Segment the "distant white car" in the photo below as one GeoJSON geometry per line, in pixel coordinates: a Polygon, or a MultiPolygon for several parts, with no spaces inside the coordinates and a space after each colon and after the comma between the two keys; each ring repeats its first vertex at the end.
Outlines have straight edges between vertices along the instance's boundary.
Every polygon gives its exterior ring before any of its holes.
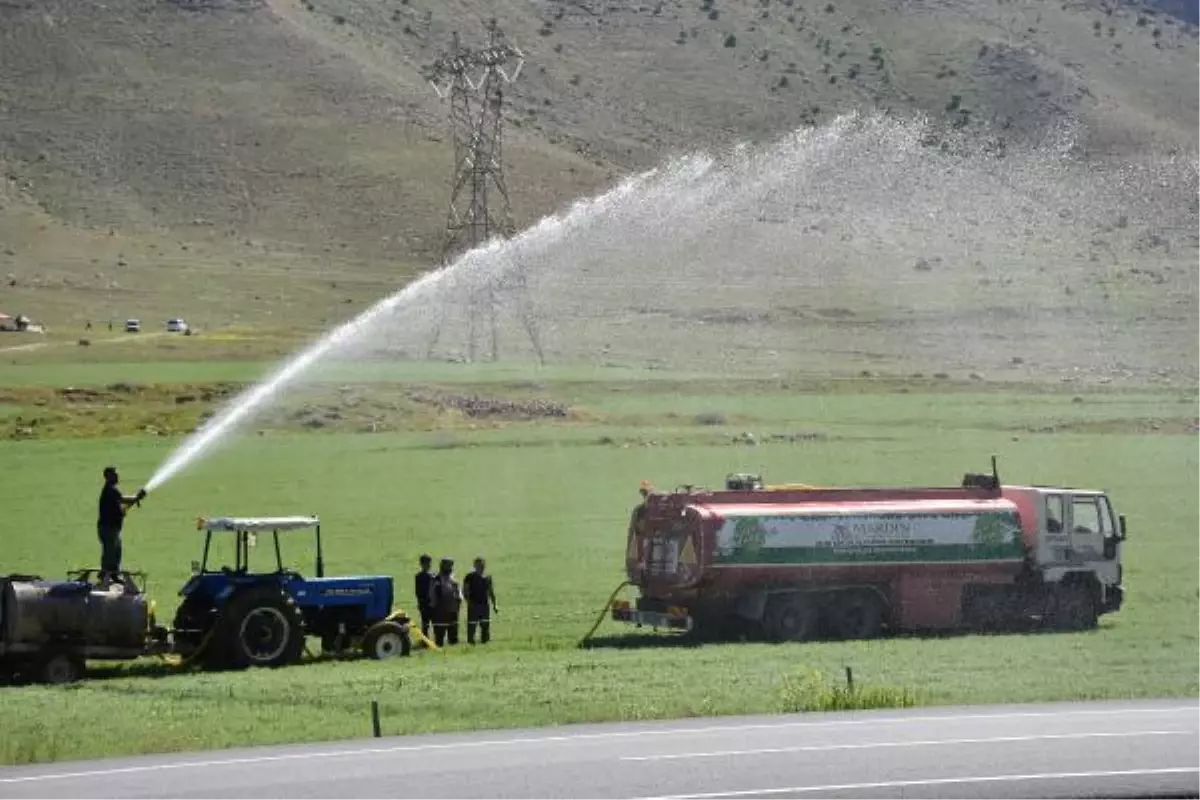
{"type": "Polygon", "coordinates": [[[177,319],[172,319],[167,322],[166,329],[169,332],[186,333],[188,330],[188,324],[182,319],[175,318],[177,319]]]}
{"type": "Polygon", "coordinates": [[[128,333],[140,333],[141,329],[140,322],[138,319],[127,319],[125,325],[125,331],[128,333]]]}

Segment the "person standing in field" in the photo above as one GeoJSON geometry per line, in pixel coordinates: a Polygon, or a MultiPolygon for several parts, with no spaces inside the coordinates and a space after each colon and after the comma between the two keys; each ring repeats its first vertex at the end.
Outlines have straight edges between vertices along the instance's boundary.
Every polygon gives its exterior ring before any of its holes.
{"type": "Polygon", "coordinates": [[[457,644],[458,638],[459,615],[462,598],[460,587],[453,575],[453,559],[442,559],[439,566],[439,571],[432,581],[430,592],[435,645],[441,648],[445,642],[451,645],[457,644]]]}
{"type": "Polygon", "coordinates": [[[491,576],[485,574],[485,560],[479,557],[474,560],[474,570],[464,578],[463,585],[464,598],[467,604],[467,639],[469,644],[475,644],[476,627],[479,628],[481,645],[490,641],[490,620],[489,607],[492,614],[497,612],[493,582],[491,576]]]}
{"type": "Polygon", "coordinates": [[[108,466],[103,470],[104,484],[99,496],[97,530],[99,540],[101,545],[100,576],[101,583],[118,582],[122,556],[122,547],[121,534],[124,518],[129,507],[140,502],[145,495],[145,490],[140,490],[136,496],[123,496],[119,487],[119,477],[116,467],[108,466]]]}
{"type": "Polygon", "coordinates": [[[431,571],[432,558],[427,554],[422,554],[419,560],[420,570],[415,576],[414,590],[420,618],[421,631],[425,639],[429,637],[432,618],[432,585],[434,577],[431,571]]]}

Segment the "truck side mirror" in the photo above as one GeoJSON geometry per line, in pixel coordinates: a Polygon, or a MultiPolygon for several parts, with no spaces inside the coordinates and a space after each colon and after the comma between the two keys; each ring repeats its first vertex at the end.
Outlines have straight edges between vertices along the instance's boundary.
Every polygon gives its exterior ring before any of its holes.
{"type": "Polygon", "coordinates": [[[1123,514],[1118,516],[1119,530],[1119,537],[1122,542],[1127,538],[1127,531],[1126,518],[1123,514]]]}

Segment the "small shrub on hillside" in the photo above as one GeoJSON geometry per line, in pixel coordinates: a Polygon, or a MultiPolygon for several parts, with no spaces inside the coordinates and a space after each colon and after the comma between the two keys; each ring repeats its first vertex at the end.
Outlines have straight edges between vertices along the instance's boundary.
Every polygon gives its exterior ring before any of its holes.
{"type": "Polygon", "coordinates": [[[720,13],[718,9],[712,9],[708,14],[708,19],[715,21],[719,19],[720,13]]]}
{"type": "Polygon", "coordinates": [[[333,16],[332,19],[333,22],[338,25],[342,25],[346,24],[347,20],[345,16],[339,14],[333,16]]]}
{"type": "Polygon", "coordinates": [[[962,96],[957,94],[953,94],[944,109],[949,112],[958,110],[961,106],[962,96]]]}
{"type": "Polygon", "coordinates": [[[722,426],[728,423],[724,414],[717,412],[704,412],[696,415],[694,419],[694,424],[702,426],[722,426]]]}
{"type": "Polygon", "coordinates": [[[825,13],[834,13],[835,7],[833,3],[828,3],[824,8],[825,13]]]}
{"type": "Polygon", "coordinates": [[[918,693],[908,688],[891,686],[864,686],[856,684],[852,687],[832,680],[825,674],[813,668],[798,673],[784,676],[779,687],[780,710],[785,713],[834,711],[888,708],[907,708],[919,705],[923,701],[918,693]]]}
{"type": "Polygon", "coordinates": [[[724,41],[724,48],[735,48],[737,43],[736,35],[732,34],[728,34],[724,41]]]}

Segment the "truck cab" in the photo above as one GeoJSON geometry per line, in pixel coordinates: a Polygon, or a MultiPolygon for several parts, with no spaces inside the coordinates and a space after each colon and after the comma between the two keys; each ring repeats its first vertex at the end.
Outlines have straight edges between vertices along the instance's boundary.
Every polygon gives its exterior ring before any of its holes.
{"type": "Polygon", "coordinates": [[[1023,517],[1027,514],[1035,535],[1027,539],[1035,563],[1045,584],[1059,584],[1082,581],[1094,587],[1099,614],[1119,609],[1123,601],[1122,576],[1122,551],[1127,532],[1125,517],[1115,515],[1110,498],[1103,491],[1037,486],[1033,487],[1006,487],[1006,492],[1022,507],[1023,517]]]}

